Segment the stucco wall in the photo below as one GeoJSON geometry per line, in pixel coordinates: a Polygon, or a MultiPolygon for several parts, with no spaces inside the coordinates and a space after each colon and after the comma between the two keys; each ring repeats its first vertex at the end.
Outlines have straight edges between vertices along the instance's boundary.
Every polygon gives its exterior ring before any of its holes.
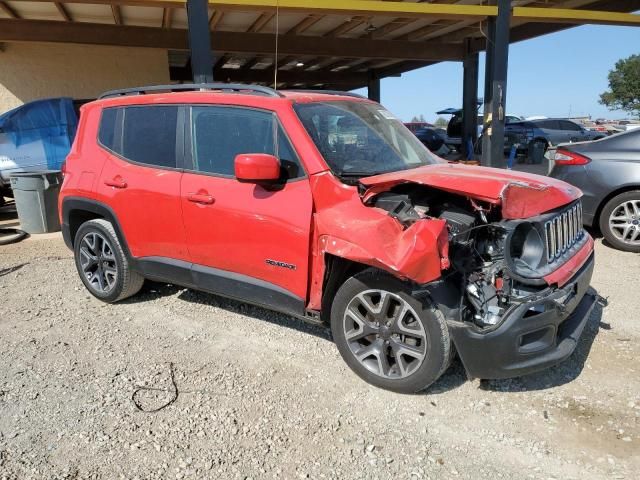
{"type": "Polygon", "coordinates": [[[169,83],[169,72],[166,50],[157,49],[117,47],[65,44],[19,43],[5,43],[0,46],[0,113],[31,100],[45,97],[68,96],[75,98],[93,98],[102,92],[111,89],[153,84],[169,83]]]}

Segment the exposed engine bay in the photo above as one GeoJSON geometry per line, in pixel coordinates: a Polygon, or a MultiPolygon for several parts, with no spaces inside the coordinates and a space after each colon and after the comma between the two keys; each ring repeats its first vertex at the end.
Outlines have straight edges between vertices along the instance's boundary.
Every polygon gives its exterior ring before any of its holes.
{"type": "Polygon", "coordinates": [[[424,219],[445,219],[448,231],[450,268],[443,272],[443,279],[448,289],[456,289],[459,304],[449,309],[449,314],[464,322],[470,322],[483,329],[488,329],[498,324],[507,310],[511,307],[529,300],[547,286],[542,279],[546,266],[544,228],[527,221],[506,221],[502,219],[500,207],[466,197],[406,182],[378,194],[369,200],[369,205],[383,209],[406,229],[424,219]]]}

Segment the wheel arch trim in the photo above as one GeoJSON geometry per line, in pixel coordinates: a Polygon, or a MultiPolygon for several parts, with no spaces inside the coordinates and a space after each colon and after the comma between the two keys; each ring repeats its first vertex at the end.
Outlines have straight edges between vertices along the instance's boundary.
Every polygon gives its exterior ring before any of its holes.
{"type": "Polygon", "coordinates": [[[128,259],[132,258],[129,248],[116,214],[109,206],[101,202],[91,199],[80,197],[67,197],[62,202],[62,232],[65,243],[69,248],[73,250],[75,238],[71,231],[71,220],[73,212],[87,212],[95,215],[108,221],[112,224],[121,245],[128,259]]]}

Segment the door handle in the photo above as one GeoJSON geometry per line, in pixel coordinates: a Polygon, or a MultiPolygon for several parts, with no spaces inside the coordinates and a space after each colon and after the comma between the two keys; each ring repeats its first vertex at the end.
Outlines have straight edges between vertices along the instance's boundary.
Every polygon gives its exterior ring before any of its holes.
{"type": "Polygon", "coordinates": [[[195,203],[208,205],[214,203],[214,199],[213,196],[206,194],[191,193],[187,195],[187,199],[191,202],[195,203]]]}
{"type": "Polygon", "coordinates": [[[117,176],[118,177],[115,177],[111,180],[105,180],[104,183],[105,185],[120,189],[123,189],[127,187],[127,183],[121,177],[117,176]]]}

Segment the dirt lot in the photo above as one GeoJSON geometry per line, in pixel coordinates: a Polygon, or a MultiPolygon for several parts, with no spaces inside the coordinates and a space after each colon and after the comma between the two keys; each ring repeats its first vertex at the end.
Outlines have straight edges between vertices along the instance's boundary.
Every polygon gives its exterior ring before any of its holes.
{"type": "Polygon", "coordinates": [[[577,351],[566,363],[540,374],[506,381],[467,381],[458,362],[425,395],[405,396],[385,392],[363,383],[345,366],[326,332],[281,315],[177,287],[148,283],[141,294],[118,305],[103,305],[86,292],[76,274],[71,255],[57,234],[0,248],[0,479],[51,478],[461,478],[549,479],[637,478],[640,468],[640,322],[637,297],[640,291],[640,256],[616,252],[598,242],[594,289],[609,300],[609,306],[596,308],[577,351]],[[157,389],[136,392],[135,399],[145,411],[158,408],[173,398],[172,368],[179,397],[170,406],[152,414],[138,410],[131,397],[140,385],[157,389]]]}

